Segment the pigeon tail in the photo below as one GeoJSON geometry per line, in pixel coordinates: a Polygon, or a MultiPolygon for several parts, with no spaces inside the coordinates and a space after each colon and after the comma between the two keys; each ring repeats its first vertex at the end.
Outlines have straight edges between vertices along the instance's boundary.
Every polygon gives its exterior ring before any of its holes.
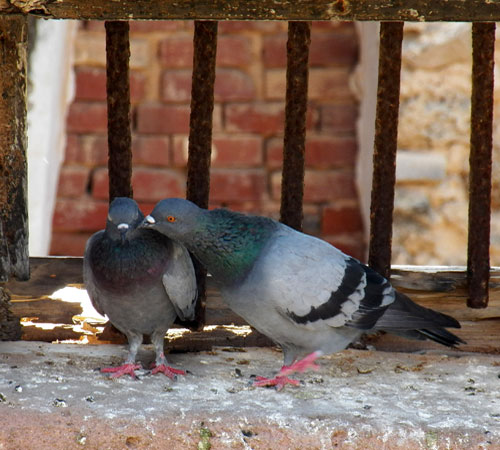
{"type": "Polygon", "coordinates": [[[444,328],[456,328],[461,328],[460,323],[452,317],[447,315],[418,305],[405,295],[396,291],[396,298],[376,324],[375,329],[385,331],[412,339],[429,339],[444,345],[451,347],[455,347],[466,342],[444,328]]]}

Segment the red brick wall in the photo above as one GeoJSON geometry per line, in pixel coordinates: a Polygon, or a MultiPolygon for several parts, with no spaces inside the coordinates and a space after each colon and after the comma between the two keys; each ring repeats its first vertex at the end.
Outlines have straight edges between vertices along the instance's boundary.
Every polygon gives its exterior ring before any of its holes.
{"type": "MultiPolygon", "coordinates": [[[[219,25],[214,117],[213,154],[211,177],[211,202],[213,206],[224,205],[239,210],[278,216],[280,195],[280,177],[284,107],[287,24],[279,22],[226,22],[219,25]]],[[[353,24],[313,23],[311,48],[305,191],[305,231],[321,236],[357,257],[362,257],[364,248],[362,226],[354,180],[354,167],[356,155],[355,125],[357,105],[349,87],[349,79],[357,58],[357,40],[353,24]]],[[[131,90],[134,167],[133,178],[134,196],[146,214],[160,198],[185,195],[186,165],[192,57],[192,22],[131,22],[131,90]]],[[[56,207],[53,219],[52,255],[81,255],[87,238],[104,225],[107,209],[107,161],[105,75],[105,39],[103,23],[88,22],[80,25],[75,46],[76,95],[67,118],[67,143],[65,160],[61,171],[56,207]]]]}

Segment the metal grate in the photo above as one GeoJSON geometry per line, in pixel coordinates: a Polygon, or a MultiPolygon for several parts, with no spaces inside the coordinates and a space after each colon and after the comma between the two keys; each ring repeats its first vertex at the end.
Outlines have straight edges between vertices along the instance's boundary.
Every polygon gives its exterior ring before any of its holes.
{"type": "MultiPolygon", "coordinates": [[[[299,1],[295,3],[239,0],[207,2],[175,1],[147,1],[100,2],[93,0],[42,1],[23,3],[21,9],[8,2],[0,7],[0,56],[2,60],[0,111],[0,160],[2,175],[0,190],[0,281],[5,282],[13,275],[19,278],[28,278],[25,138],[26,104],[26,14],[65,19],[106,19],[107,67],[110,199],[116,196],[132,196],[132,163],[130,125],[130,94],[128,76],[129,41],[127,20],[131,17],[146,19],[195,19],[194,53],[189,148],[187,197],[201,206],[208,207],[212,124],[218,19],[289,20],[289,37],[287,47],[287,87],[281,217],[283,221],[296,228],[301,228],[307,102],[308,58],[310,27],[308,20],[393,20],[381,24],[378,92],[371,219],[369,264],[384,275],[390,276],[391,245],[395,174],[403,20],[500,21],[500,8],[496,3],[485,0],[445,0],[433,2],[414,0],[409,7],[386,0],[378,2],[361,2],[299,1]]],[[[471,156],[468,265],[469,297],[468,305],[475,308],[487,306],[488,299],[492,126],[494,23],[474,23],[473,28],[473,83],[471,117],[471,156]]],[[[204,288],[204,272],[199,270],[200,290],[204,288]]],[[[199,306],[198,321],[203,323],[203,304],[199,306]]]]}

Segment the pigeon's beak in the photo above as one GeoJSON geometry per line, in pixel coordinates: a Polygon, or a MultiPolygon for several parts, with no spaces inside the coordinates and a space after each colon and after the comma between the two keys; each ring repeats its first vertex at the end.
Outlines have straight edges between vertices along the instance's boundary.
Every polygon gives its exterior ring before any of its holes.
{"type": "Polygon", "coordinates": [[[156,224],[156,221],[153,216],[149,215],[147,216],[146,216],[142,224],[143,226],[147,228],[151,227],[156,224]]]}
{"type": "Polygon", "coordinates": [[[126,238],[126,234],[129,229],[129,225],[125,223],[122,223],[116,226],[120,234],[122,244],[125,242],[126,238]]]}

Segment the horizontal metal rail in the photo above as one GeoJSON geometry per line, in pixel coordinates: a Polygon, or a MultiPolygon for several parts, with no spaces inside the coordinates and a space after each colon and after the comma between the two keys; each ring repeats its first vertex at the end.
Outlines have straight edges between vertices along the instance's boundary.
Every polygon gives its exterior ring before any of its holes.
{"type": "Polygon", "coordinates": [[[243,20],[317,20],[372,21],[500,21],[500,2],[488,0],[406,0],[402,2],[386,0],[296,0],[292,2],[288,0],[195,0],[120,0],[39,0],[35,1],[19,0],[0,0],[0,14],[11,14],[22,13],[57,19],[112,20],[243,20]]]}

